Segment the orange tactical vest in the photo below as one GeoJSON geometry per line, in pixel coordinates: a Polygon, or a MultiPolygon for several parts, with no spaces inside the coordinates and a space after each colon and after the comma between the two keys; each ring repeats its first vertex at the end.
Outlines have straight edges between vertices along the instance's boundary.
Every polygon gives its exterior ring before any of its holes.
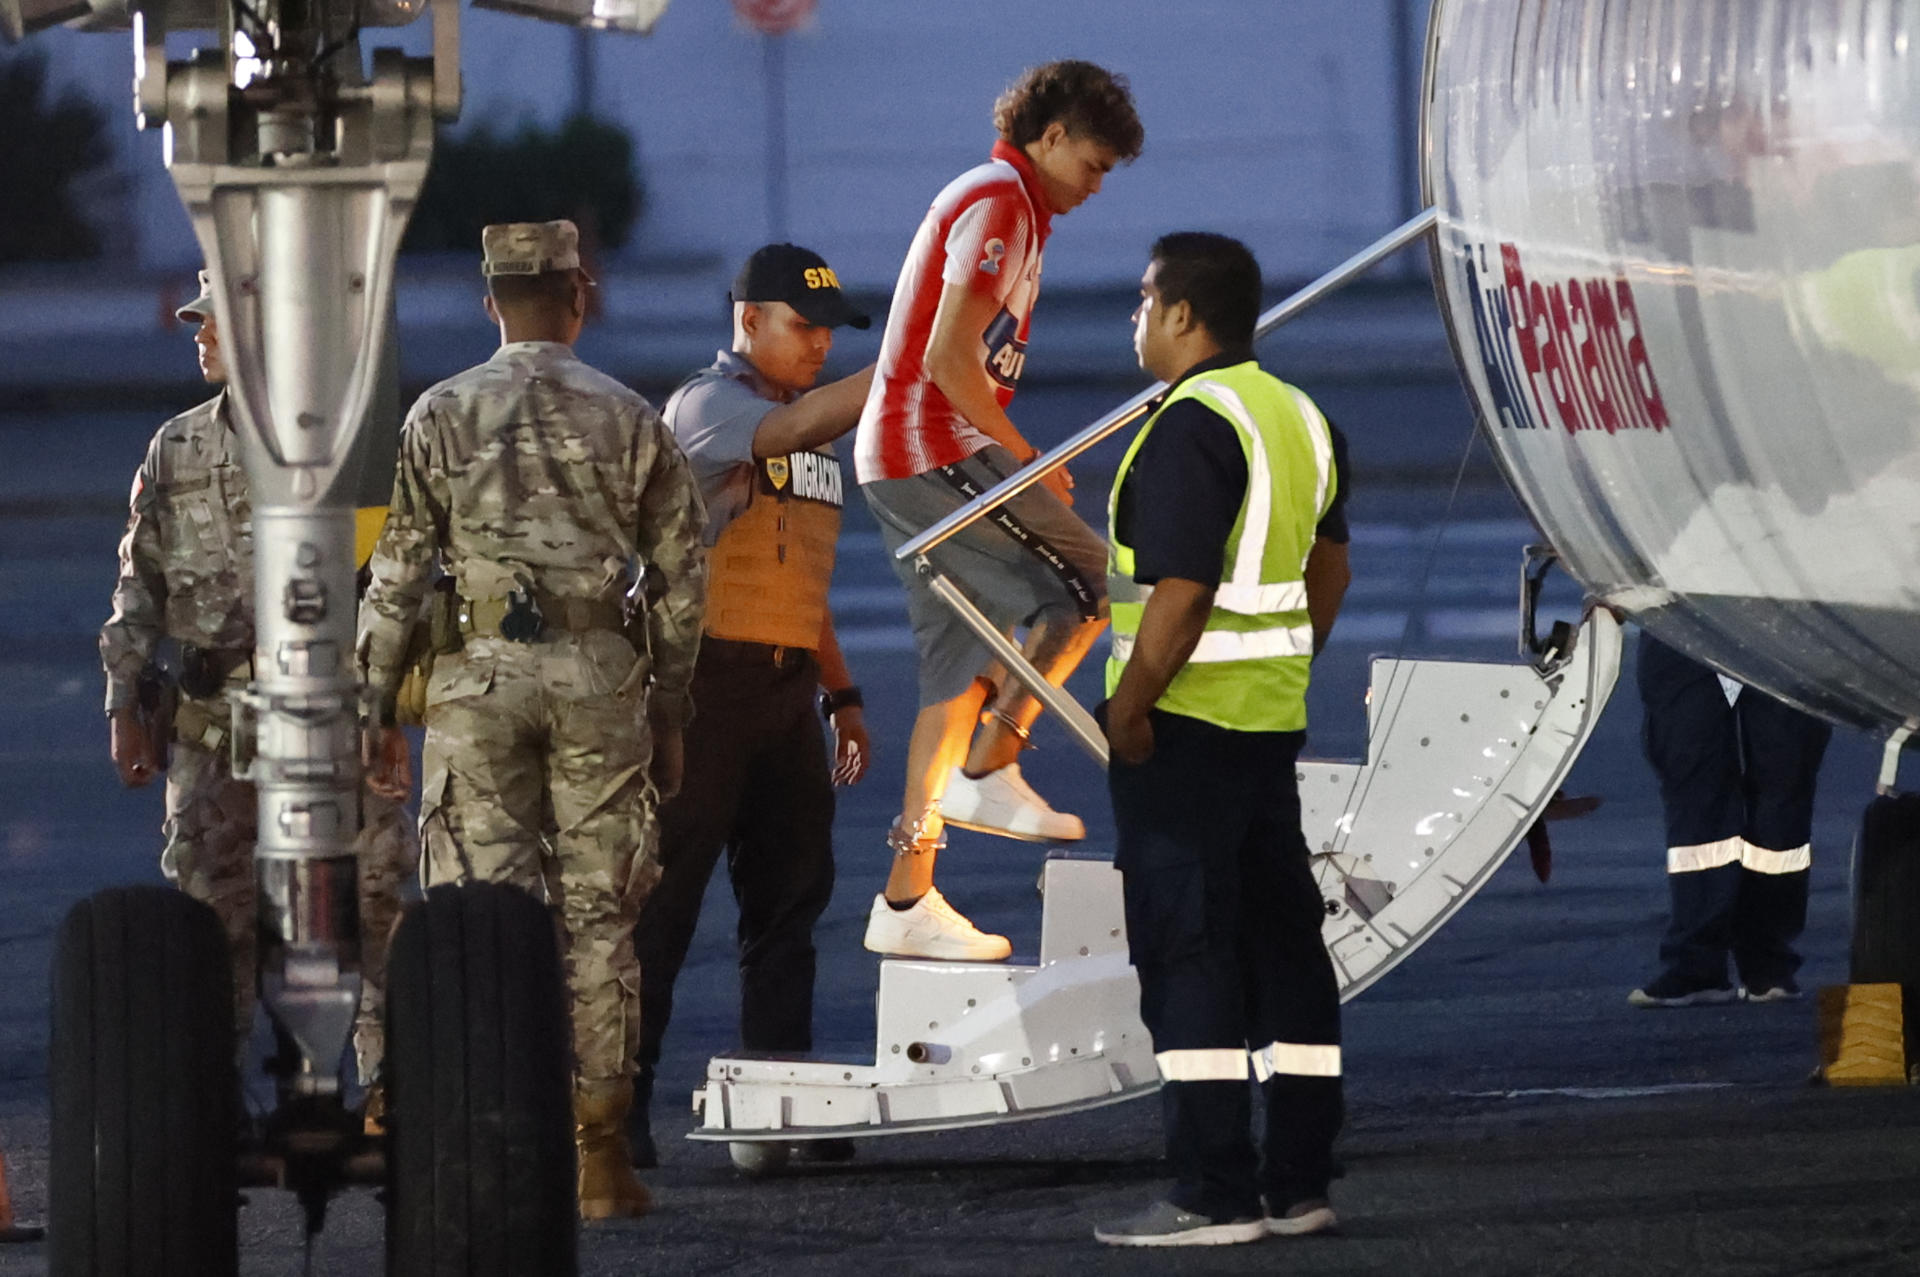
{"type": "Polygon", "coordinates": [[[817,651],[825,619],[843,501],[841,462],[828,446],[819,451],[755,459],[747,508],[727,525],[708,555],[710,576],[705,631],[715,637],[817,651]]]}

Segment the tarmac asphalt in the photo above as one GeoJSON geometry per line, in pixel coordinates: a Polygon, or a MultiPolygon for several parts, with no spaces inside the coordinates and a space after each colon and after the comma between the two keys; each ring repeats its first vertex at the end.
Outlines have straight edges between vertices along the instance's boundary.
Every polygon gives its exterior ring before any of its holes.
{"type": "MultiPolygon", "coordinates": [[[[679,1141],[707,1059],[733,1045],[732,900],[716,882],[683,982],[655,1109],[666,1165],[649,1177],[659,1201],[652,1218],[584,1231],[583,1273],[1081,1274],[1145,1272],[1779,1274],[1920,1272],[1920,1090],[1832,1090],[1807,1085],[1815,1054],[1812,1002],[1649,1013],[1628,1007],[1624,994],[1651,975],[1665,912],[1662,836],[1629,670],[1568,786],[1606,799],[1596,815],[1554,827],[1554,876],[1543,886],[1517,856],[1437,936],[1346,1009],[1349,1120],[1340,1148],[1347,1174],[1334,1188],[1342,1235],[1177,1253],[1112,1251],[1091,1241],[1093,1222],[1146,1204],[1164,1185],[1157,1106],[1151,1099],[1041,1123],[866,1141],[853,1162],[751,1183],[736,1176],[720,1147],[679,1141]]],[[[69,903],[101,885],[156,878],[158,794],[121,792],[107,765],[90,631],[104,613],[116,519],[29,500],[56,479],[90,495],[115,494],[138,458],[138,436],[90,445],[85,466],[46,467],[36,486],[0,475],[0,667],[0,1127],[15,1208],[28,1221],[45,1218],[47,963],[53,929],[69,903]]],[[[1504,660],[1513,644],[1498,626],[1526,529],[1503,488],[1476,480],[1449,509],[1444,486],[1356,490],[1355,591],[1347,631],[1316,672],[1314,754],[1358,754],[1366,656],[1400,649],[1504,660]]],[[[875,733],[876,774],[844,795],[836,830],[841,884],[820,930],[819,1047],[823,1054],[871,1059],[875,960],[858,947],[866,908],[885,871],[880,836],[897,803],[913,676],[884,562],[856,535],[836,588],[875,733]]],[[[1871,741],[1840,733],[1823,772],[1803,981],[1809,989],[1846,979],[1848,850],[1878,754],[1871,741]]],[[[940,877],[955,904],[1031,952],[1038,923],[1034,849],[957,832],[940,877]]],[[[1026,773],[1058,805],[1087,817],[1091,846],[1112,845],[1101,776],[1056,730],[1044,727],[1026,773]]],[[[380,1272],[381,1206],[369,1192],[338,1200],[310,1258],[314,1274],[380,1272]]],[[[303,1260],[298,1214],[285,1194],[255,1190],[242,1214],[245,1274],[298,1274],[303,1260]]],[[[0,1274],[46,1272],[43,1246],[0,1246],[0,1274]]]]}

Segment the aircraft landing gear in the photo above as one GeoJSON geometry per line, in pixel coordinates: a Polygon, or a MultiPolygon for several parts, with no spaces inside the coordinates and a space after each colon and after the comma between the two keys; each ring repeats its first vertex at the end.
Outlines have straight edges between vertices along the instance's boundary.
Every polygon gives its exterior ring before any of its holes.
{"type": "MultiPolygon", "coordinates": [[[[1850,878],[1853,910],[1849,984],[1854,986],[1899,985],[1901,1033],[1867,1034],[1867,1042],[1878,1036],[1885,1056],[1903,1058],[1908,1083],[1920,1086],[1920,930],[1912,920],[1920,916],[1920,794],[1898,788],[1898,771],[1902,753],[1910,745],[1911,734],[1904,730],[1893,733],[1885,745],[1877,795],[1865,811],[1854,846],[1850,878]]],[[[1855,1041],[1848,1058],[1855,1059],[1863,1043],[1855,1041]]],[[[1859,1038],[1864,1031],[1856,1029],[1850,1037],[1859,1038]]]]}
{"type": "Polygon", "coordinates": [[[390,949],[387,1071],[390,1131],[386,1165],[389,1273],[482,1275],[574,1272],[576,1248],[575,1170],[571,1110],[571,1044],[567,1002],[552,918],[539,902],[513,887],[481,883],[436,888],[403,919],[390,949]]]}
{"type": "Polygon", "coordinates": [[[233,998],[228,941],[212,909],[174,889],[143,886],[105,890],[73,907],[59,931],[54,966],[51,1058],[50,1270],[55,1274],[225,1277],[238,1272],[237,1213],[242,1185],[293,1190],[305,1207],[309,1237],[318,1231],[331,1195],[351,1183],[386,1186],[389,1273],[483,1276],[574,1272],[576,1249],[569,1020],[552,918],[538,900],[509,886],[437,887],[402,919],[391,948],[387,1037],[388,1136],[368,1136],[337,1093],[301,1093],[293,1070],[281,1069],[282,1100],[253,1133],[243,1127],[232,1017],[233,998]]]}
{"type": "Polygon", "coordinates": [[[773,1141],[736,1141],[728,1144],[729,1161],[739,1173],[749,1179],[771,1178],[778,1175],[787,1169],[792,1159],[792,1145],[773,1141]]]}
{"type": "Polygon", "coordinates": [[[237,1272],[237,1150],[242,1128],[234,1047],[232,974],[227,938],[210,907],[171,889],[143,886],[109,889],[73,906],[58,932],[53,969],[51,1050],[50,1269],[55,1274],[153,1273],[163,1277],[226,1277],[237,1272]]]}
{"type": "Polygon", "coordinates": [[[575,1202],[567,1008],[551,916],[526,894],[490,885],[437,888],[402,921],[392,946],[388,985],[387,1135],[371,1136],[343,1100],[342,1064],[362,986],[354,840],[360,817],[361,687],[354,663],[356,450],[391,312],[395,252],[431,156],[434,124],[459,112],[458,0],[374,0],[350,6],[260,0],[234,5],[219,45],[167,60],[167,5],[140,6],[137,105],[141,126],[167,125],[169,165],[204,252],[253,506],[255,572],[254,682],[234,699],[234,773],[258,790],[259,996],[280,1037],[275,1110],[248,1130],[240,1116],[229,946],[206,905],[160,887],[107,891],[77,906],[63,927],[56,970],[53,1046],[54,1273],[93,1276],[219,1277],[237,1272],[236,1213],[241,1185],[279,1186],[298,1195],[312,1237],[333,1194],[350,1184],[387,1185],[389,1272],[467,1277],[575,1271],[575,1202]],[[419,60],[389,46],[362,58],[360,26],[407,21],[432,8],[435,57],[419,60]]]}

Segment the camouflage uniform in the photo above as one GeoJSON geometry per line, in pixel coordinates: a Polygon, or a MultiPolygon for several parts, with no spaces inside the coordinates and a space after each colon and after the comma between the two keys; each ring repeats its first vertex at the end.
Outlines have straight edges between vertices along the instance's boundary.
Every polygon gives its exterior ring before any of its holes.
{"type": "MultiPolygon", "coordinates": [[[[246,686],[254,641],[250,496],[224,393],[164,424],[153,440],[133,485],[128,527],[121,543],[112,613],[100,636],[108,714],[135,703],[137,682],[164,638],[195,647],[233,665],[222,691],[203,697],[182,696],[175,719],[166,786],[162,871],[171,882],[213,907],[226,929],[234,951],[237,1028],[243,1039],[250,1033],[255,992],[255,787],[233,777],[230,765],[230,707],[224,693],[246,686]]],[[[387,940],[398,913],[398,885],[417,859],[417,842],[399,804],[363,790],[364,827],[358,845],[364,984],[354,1043],[362,1081],[373,1080],[382,1058],[381,1014],[387,940]]]]}
{"type": "Polygon", "coordinates": [[[578,1077],[583,1084],[626,1076],[638,1044],[638,973],[631,922],[658,875],[648,711],[683,724],[704,606],[706,572],[700,497],[674,438],[648,402],[554,343],[518,342],[503,346],[489,361],[430,389],[415,403],[404,426],[389,515],[372,559],[373,580],[362,608],[360,651],[370,684],[390,708],[404,675],[407,643],[437,562],[454,581],[465,618],[462,650],[438,656],[428,685],[421,822],[424,884],[469,880],[503,881],[546,896],[565,930],[578,1077]],[[619,631],[620,605],[642,560],[662,573],[667,589],[648,613],[641,652],[619,631]],[[540,633],[503,638],[501,617],[515,591],[540,603],[540,633]]]}

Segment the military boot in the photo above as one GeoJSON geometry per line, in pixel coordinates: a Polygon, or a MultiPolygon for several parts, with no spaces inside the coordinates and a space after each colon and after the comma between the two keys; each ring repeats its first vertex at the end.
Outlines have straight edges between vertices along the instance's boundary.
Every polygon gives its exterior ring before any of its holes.
{"type": "Polygon", "coordinates": [[[625,1128],[633,1100],[632,1086],[625,1078],[575,1084],[574,1103],[578,1157],[578,1197],[581,1219],[638,1218],[651,1210],[651,1195],[633,1173],[625,1128]]]}
{"type": "Polygon", "coordinates": [[[651,1169],[659,1166],[658,1151],[651,1132],[650,1121],[650,1102],[653,1089],[654,1073],[652,1067],[641,1065],[633,1080],[633,1106],[626,1126],[633,1167],[640,1169],[651,1169]]]}

